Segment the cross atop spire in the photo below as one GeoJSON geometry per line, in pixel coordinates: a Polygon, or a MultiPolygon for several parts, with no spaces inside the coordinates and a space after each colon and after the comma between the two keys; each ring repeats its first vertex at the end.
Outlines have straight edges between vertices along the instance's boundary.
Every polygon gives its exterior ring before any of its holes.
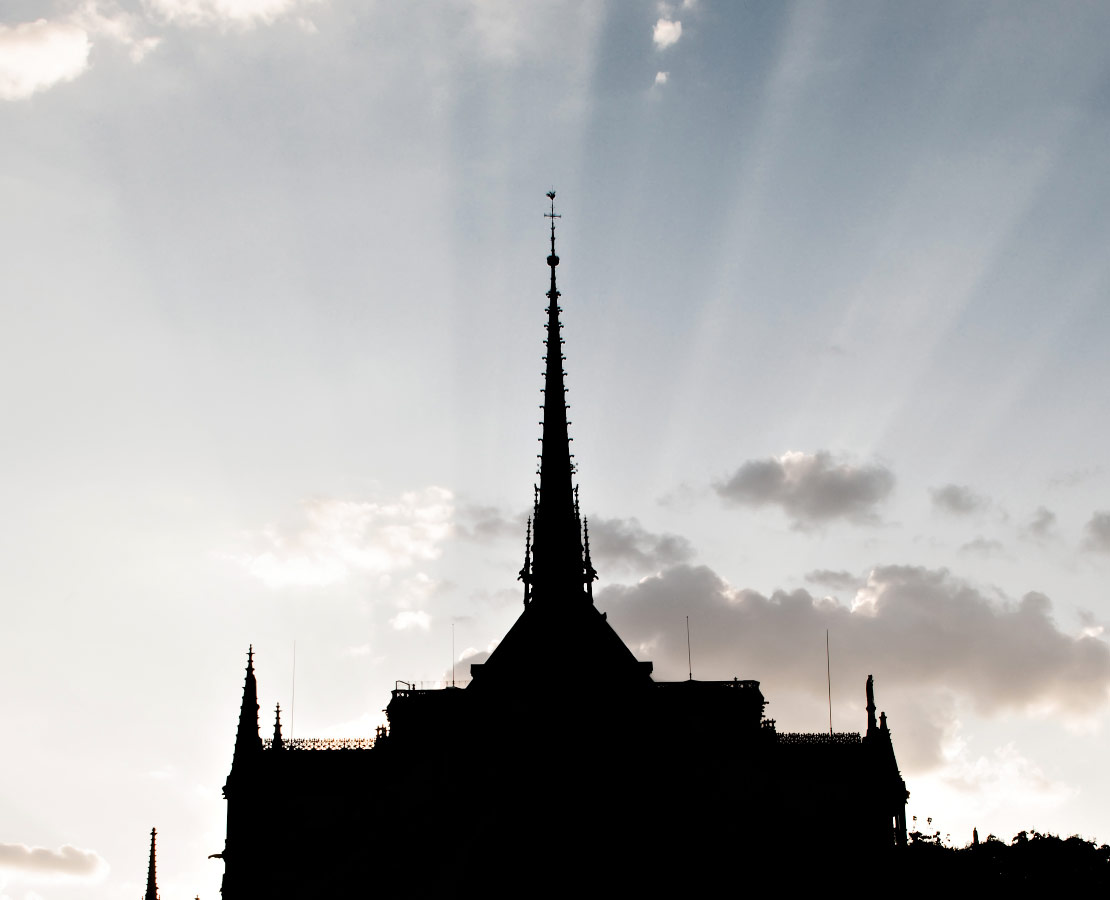
{"type": "Polygon", "coordinates": [[[159,900],[156,882],[156,829],[152,828],[151,834],[149,862],[146,892],[144,896],[143,900],[159,900]]]}
{"type": "MultiPolygon", "coordinates": [[[[553,270],[559,263],[559,259],[555,251],[555,219],[562,216],[554,212],[554,201],[556,194],[553,189],[546,194],[551,204],[551,212],[543,215],[551,220],[551,253],[547,260],[548,264],[553,270]]],[[[552,276],[554,285],[554,270],[552,276]]]]}

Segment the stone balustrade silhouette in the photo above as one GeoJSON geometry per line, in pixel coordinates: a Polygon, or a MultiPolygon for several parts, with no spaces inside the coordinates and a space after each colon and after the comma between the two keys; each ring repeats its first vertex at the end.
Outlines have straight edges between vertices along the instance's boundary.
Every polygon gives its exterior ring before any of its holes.
{"type": "MultiPolygon", "coordinates": [[[[310,750],[357,751],[372,750],[376,742],[374,738],[294,738],[283,740],[280,749],[285,750],[299,751],[310,750]]],[[[263,750],[274,750],[274,740],[265,738],[262,742],[263,750]]]]}
{"type": "Polygon", "coordinates": [[[777,740],[778,744],[809,745],[829,744],[840,745],[857,745],[862,743],[862,736],[858,733],[834,733],[821,732],[817,733],[777,733],[777,740]]]}

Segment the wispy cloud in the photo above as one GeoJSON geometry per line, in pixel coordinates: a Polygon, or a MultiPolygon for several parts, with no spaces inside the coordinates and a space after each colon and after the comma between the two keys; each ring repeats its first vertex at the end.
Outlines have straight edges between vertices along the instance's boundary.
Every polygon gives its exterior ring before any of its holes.
{"type": "Polygon", "coordinates": [[[864,579],[847,571],[821,569],[807,572],[804,577],[807,582],[835,590],[854,591],[863,585],[864,579]]]}
{"type": "Polygon", "coordinates": [[[1030,520],[1023,530],[1023,536],[1037,540],[1046,540],[1054,536],[1057,520],[1056,514],[1042,505],[1037,508],[1030,520]]]}
{"type": "Polygon", "coordinates": [[[304,505],[305,523],[292,530],[271,525],[249,539],[261,547],[255,551],[234,557],[249,573],[271,587],[300,586],[324,586],[342,582],[356,574],[383,575],[413,565],[415,561],[437,559],[443,543],[452,533],[454,508],[452,492],[438,487],[428,487],[421,491],[408,492],[389,502],[375,502],[331,499],[310,501],[304,505]]]}
{"type": "Polygon", "coordinates": [[[982,511],[989,506],[988,498],[975,493],[967,485],[947,484],[930,491],[934,508],[949,514],[960,516],[968,515],[982,511]]]}
{"type": "Polygon", "coordinates": [[[251,27],[270,24],[281,18],[303,13],[305,9],[320,0],[144,0],[148,8],[168,21],[185,26],[225,26],[251,27]]]}
{"type": "Polygon", "coordinates": [[[960,552],[977,555],[984,557],[995,557],[1003,555],[1004,551],[1004,546],[1000,541],[984,537],[980,535],[960,546],[960,552]]]}

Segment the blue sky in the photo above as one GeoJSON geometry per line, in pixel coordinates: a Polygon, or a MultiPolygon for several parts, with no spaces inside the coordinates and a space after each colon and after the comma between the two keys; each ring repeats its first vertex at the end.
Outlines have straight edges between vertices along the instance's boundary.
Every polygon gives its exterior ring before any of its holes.
{"type": "Polygon", "coordinates": [[[460,674],[501,636],[518,613],[523,523],[534,477],[546,280],[545,191],[557,189],[568,382],[583,504],[598,548],[598,605],[660,677],[685,678],[684,617],[690,614],[696,676],[758,678],[782,730],[826,728],[823,630],[830,629],[836,728],[863,728],[863,680],[872,672],[910,791],[910,813],[932,819],[955,842],[1032,827],[1110,840],[1110,784],[1099,764],[1108,750],[1110,479],[1105,463],[1110,203],[1110,12],[1098,4],[956,3],[353,3],[336,0],[13,1],[0,12],[1,391],[5,415],[0,718],[8,735],[0,789],[0,896],[121,899],[141,892],[149,827],[158,825],[163,897],[218,896],[223,800],[248,643],[256,647],[265,730],[275,702],[291,707],[293,641],[297,646],[295,733],[371,735],[395,680],[441,681],[454,656],[460,674]]]}

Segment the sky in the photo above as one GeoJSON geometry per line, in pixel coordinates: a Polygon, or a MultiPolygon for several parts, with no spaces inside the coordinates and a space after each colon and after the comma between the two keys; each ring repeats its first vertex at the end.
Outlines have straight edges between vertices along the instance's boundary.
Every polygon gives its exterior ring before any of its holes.
{"type": "MultiPolygon", "coordinates": [[[[0,394],[5,424],[0,477],[0,724],[0,899],[114,900],[142,895],[151,827],[158,827],[161,897],[218,898],[224,802],[248,646],[254,646],[264,737],[280,702],[286,737],[372,736],[396,681],[462,684],[520,613],[524,522],[535,479],[548,248],[545,192],[555,188],[573,449],[599,577],[594,599],[657,679],[687,678],[686,616],[694,678],[757,678],[780,731],[827,730],[826,631],[835,730],[864,729],[864,680],[872,673],[919,825],[954,843],[1034,829],[1110,842],[1110,593],[1110,427],[1106,412],[1110,335],[1110,7],[1097,3],[517,2],[509,0],[7,0],[0,9],[0,394]]],[[[557,679],[574,657],[537,661],[536,677],[557,679]]],[[[813,809],[812,832],[835,826],[835,810],[813,809]]]]}

